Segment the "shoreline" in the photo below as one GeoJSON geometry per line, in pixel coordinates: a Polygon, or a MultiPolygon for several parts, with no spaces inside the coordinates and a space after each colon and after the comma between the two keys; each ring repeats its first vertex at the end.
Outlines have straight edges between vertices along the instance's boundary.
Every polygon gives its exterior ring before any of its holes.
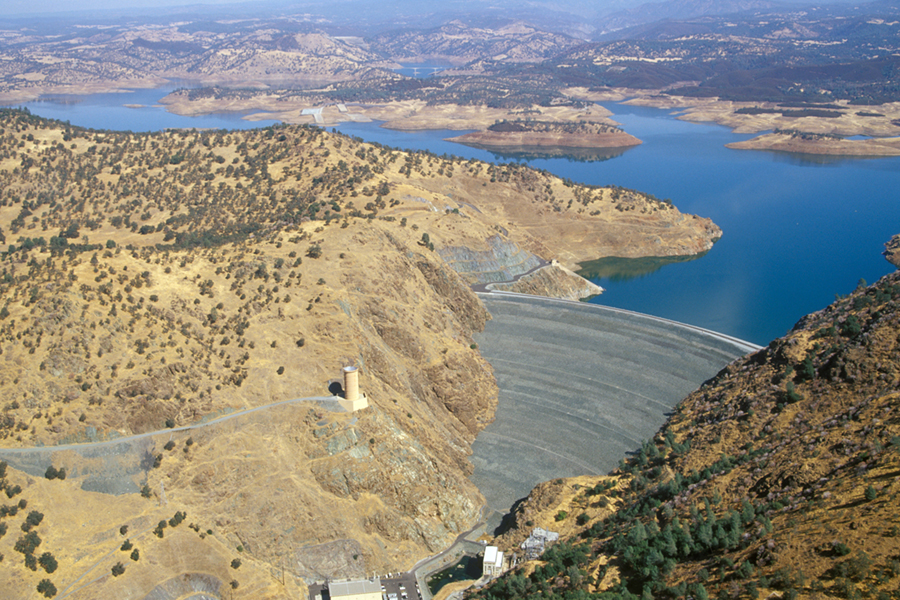
{"type": "Polygon", "coordinates": [[[625,132],[590,134],[574,134],[539,132],[507,132],[480,131],[444,139],[447,141],[485,148],[522,148],[526,151],[531,148],[540,149],[563,148],[586,149],[611,149],[628,148],[642,144],[641,140],[625,132]]]}
{"type": "Polygon", "coordinates": [[[744,141],[726,144],[727,148],[742,150],[763,150],[822,156],[844,157],[851,158],[876,158],[900,156],[900,137],[886,138],[873,138],[862,140],[852,140],[828,137],[816,139],[811,136],[781,133],[766,134],[744,141]]]}
{"type": "MultiPolygon", "coordinates": [[[[375,104],[329,102],[315,106],[300,96],[292,98],[257,87],[257,93],[243,98],[188,98],[177,89],[158,100],[167,112],[188,117],[247,112],[243,119],[249,122],[268,120],[327,127],[349,122],[381,122],[381,127],[399,131],[476,130],[447,140],[492,150],[506,148],[525,153],[531,149],[562,148],[584,149],[629,148],[642,142],[628,133],[595,136],[535,133],[508,134],[488,131],[488,127],[501,120],[527,117],[562,123],[584,121],[616,125],[612,112],[597,103],[584,107],[562,106],[540,107],[518,110],[494,109],[484,106],[450,104],[430,105],[420,100],[397,101],[375,104]]],[[[873,106],[851,105],[845,101],[835,102],[834,117],[796,116],[797,112],[773,102],[736,102],[717,99],[662,95],[662,90],[636,90],[619,87],[595,92],[581,87],[562,90],[570,98],[584,102],[612,102],[677,111],[679,120],[698,123],[713,123],[728,127],[736,134],[762,134],[751,140],[726,144],[728,148],[777,151],[799,154],[874,158],[900,156],[900,101],[873,106]],[[770,132],[784,130],[821,137],[788,143],[770,132]],[[867,140],[846,140],[854,136],[869,136],[867,140]],[[828,136],[844,138],[838,143],[828,136]]],[[[172,80],[152,77],[136,80],[10,90],[0,94],[0,104],[8,106],[37,101],[46,96],[63,94],[77,96],[119,92],[125,94],[134,89],[165,89],[173,84],[172,80]]],[[[184,86],[211,84],[203,80],[178,80],[184,86]]],[[[123,103],[125,107],[136,108],[135,104],[123,103]]]]}

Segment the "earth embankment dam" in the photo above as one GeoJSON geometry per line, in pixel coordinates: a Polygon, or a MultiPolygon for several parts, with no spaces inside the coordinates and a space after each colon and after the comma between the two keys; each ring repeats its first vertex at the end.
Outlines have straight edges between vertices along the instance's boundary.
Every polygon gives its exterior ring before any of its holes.
{"type": "Polygon", "coordinates": [[[492,316],[483,333],[475,337],[481,352],[492,365],[500,390],[496,420],[481,432],[473,445],[474,481],[487,500],[489,526],[497,526],[502,515],[538,483],[553,478],[606,473],[616,467],[619,460],[657,432],[674,405],[737,357],[759,349],[756,345],[718,333],[664,319],[597,305],[502,293],[478,293],[492,316]]]}

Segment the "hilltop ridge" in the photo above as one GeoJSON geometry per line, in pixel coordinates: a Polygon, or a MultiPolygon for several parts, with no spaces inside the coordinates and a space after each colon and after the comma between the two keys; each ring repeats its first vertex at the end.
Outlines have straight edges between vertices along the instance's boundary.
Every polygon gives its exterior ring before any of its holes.
{"type": "Polygon", "coordinates": [[[148,134],[93,131],[39,118],[22,111],[0,111],[0,278],[0,446],[36,450],[9,456],[3,487],[11,504],[2,506],[0,548],[17,598],[29,598],[44,578],[74,599],[146,594],[196,573],[210,574],[204,584],[222,595],[233,580],[247,597],[273,598],[304,589],[304,580],[400,570],[443,547],[477,522],[483,499],[469,479],[471,442],[494,415],[497,383],[472,338],[489,316],[460,272],[441,257],[450,246],[490,254],[494,238],[513,251],[571,265],[602,254],[693,253],[710,247],[722,232],[708,219],[683,214],[670,204],[632,190],[581,186],[520,165],[495,165],[428,153],[402,151],[305,126],[281,126],[249,131],[177,130],[148,134]],[[166,433],[169,429],[288,399],[331,396],[343,365],[357,364],[371,406],[351,415],[318,401],[287,404],[208,428],[166,433]],[[90,443],[161,430],[139,442],[92,452],[90,443]],[[31,510],[43,513],[34,546],[17,531],[31,510]],[[38,573],[28,566],[49,551],[59,567],[38,573]],[[140,551],[135,559],[116,550],[130,544],[140,551]],[[283,578],[270,575],[284,560],[290,566],[283,578]],[[82,450],[52,448],[72,442],[89,444],[82,450]],[[66,471],[65,479],[48,478],[49,468],[66,471]]]}

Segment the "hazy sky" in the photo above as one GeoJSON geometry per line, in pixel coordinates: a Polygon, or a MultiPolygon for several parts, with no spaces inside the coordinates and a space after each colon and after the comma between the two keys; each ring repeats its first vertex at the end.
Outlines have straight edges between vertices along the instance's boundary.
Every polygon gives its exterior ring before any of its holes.
{"type": "MultiPolygon", "coordinates": [[[[58,13],[66,13],[99,10],[127,13],[130,11],[159,13],[162,7],[197,7],[235,4],[258,5],[263,11],[274,3],[264,0],[0,0],[0,16],[18,16],[58,13]]],[[[628,7],[657,2],[662,0],[534,0],[527,2],[512,0],[488,0],[481,6],[517,4],[544,5],[549,6],[579,8],[572,12],[579,13],[589,6],[588,12],[601,14],[628,7]]],[[[277,0],[273,2],[281,8],[289,7],[302,13],[304,5],[317,7],[311,12],[322,13],[322,8],[335,10],[336,5],[345,4],[359,0],[300,0],[293,2],[289,0],[277,0]]],[[[465,0],[455,2],[451,0],[424,0],[412,3],[423,13],[457,4],[464,4],[465,0]]],[[[782,0],[788,3],[820,4],[843,3],[854,3],[854,0],[782,0]]],[[[392,0],[363,0],[363,2],[393,4],[392,0]]]]}
{"type": "Polygon", "coordinates": [[[78,0],[74,1],[66,0],[1,0],[0,5],[0,15],[19,15],[56,13],[77,11],[102,10],[125,10],[136,8],[158,8],[168,6],[201,5],[223,5],[243,2],[247,0],[78,0]]]}

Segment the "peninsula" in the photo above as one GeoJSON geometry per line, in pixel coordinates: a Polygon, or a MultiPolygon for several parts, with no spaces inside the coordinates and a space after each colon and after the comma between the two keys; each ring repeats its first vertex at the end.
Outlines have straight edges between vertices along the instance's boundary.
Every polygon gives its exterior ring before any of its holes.
{"type": "MultiPolygon", "coordinates": [[[[125,587],[141,598],[190,574],[205,573],[197,583],[223,589],[233,581],[250,598],[276,598],[305,589],[302,578],[347,577],[408,568],[477,523],[484,500],[472,481],[471,443],[494,416],[498,386],[473,337],[490,316],[470,287],[478,280],[502,281],[556,259],[568,269],[597,256],[691,255],[709,249],[722,232],[709,219],[683,214],[671,204],[633,190],[578,185],[530,168],[397,150],[308,126],[288,125],[244,131],[171,131],[143,134],[88,130],[9,109],[0,111],[0,295],[0,446],[23,453],[0,480],[11,501],[43,515],[35,534],[17,546],[24,511],[1,518],[17,531],[0,536],[0,550],[14,599],[31,597],[44,578],[73,598],[114,597],[125,587]],[[368,406],[352,414],[327,401],[343,366],[357,366],[368,406]],[[52,573],[27,567],[46,551],[59,563],[52,573]],[[268,575],[288,555],[293,567],[284,585],[268,575]],[[237,413],[242,416],[191,429],[216,417],[237,413]]],[[[560,268],[538,286],[547,292],[597,293],[560,268]]]]}
{"type": "Polygon", "coordinates": [[[525,120],[500,121],[490,126],[484,131],[468,133],[461,136],[447,138],[448,140],[480,148],[511,148],[524,150],[535,149],[559,149],[572,148],[611,149],[626,148],[641,144],[640,140],[616,127],[605,123],[589,123],[585,122],[567,123],[525,120]]]}

